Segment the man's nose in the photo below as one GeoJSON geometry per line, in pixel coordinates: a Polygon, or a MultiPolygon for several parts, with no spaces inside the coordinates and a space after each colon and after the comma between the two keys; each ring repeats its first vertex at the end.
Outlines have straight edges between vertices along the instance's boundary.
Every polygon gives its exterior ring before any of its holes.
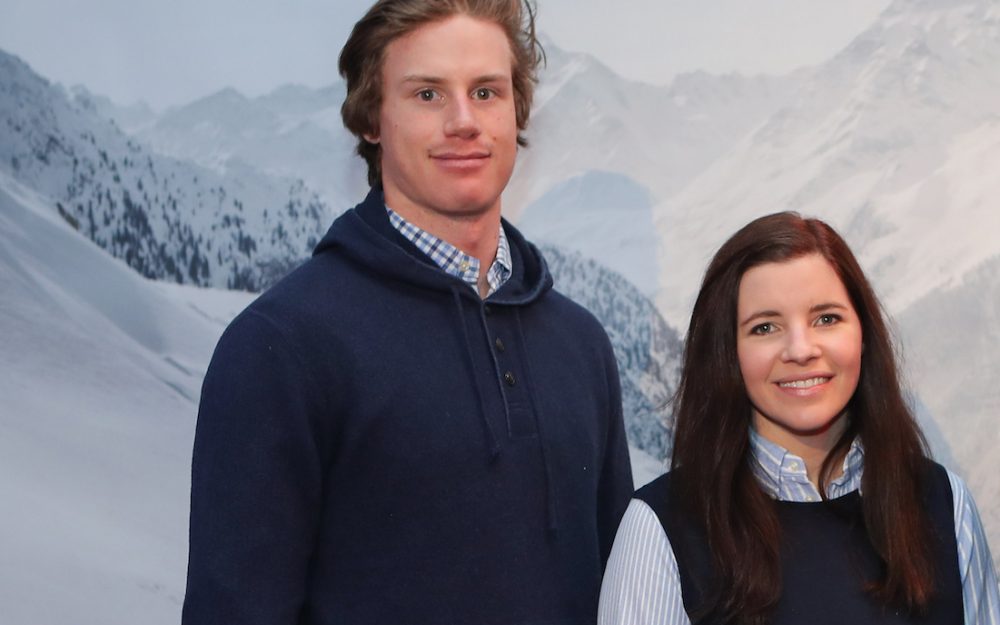
{"type": "Polygon", "coordinates": [[[465,98],[457,98],[452,100],[448,108],[444,129],[445,134],[449,136],[455,136],[467,139],[476,137],[480,132],[480,126],[476,113],[473,109],[473,103],[465,98]]]}

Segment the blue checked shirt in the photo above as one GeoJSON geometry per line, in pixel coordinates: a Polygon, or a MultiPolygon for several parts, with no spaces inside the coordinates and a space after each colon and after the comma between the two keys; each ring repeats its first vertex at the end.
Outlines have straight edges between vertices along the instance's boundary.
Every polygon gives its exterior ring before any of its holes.
{"type": "MultiPolygon", "coordinates": [[[[445,272],[464,281],[478,294],[479,292],[478,282],[480,274],[480,261],[447,242],[438,238],[414,225],[387,206],[386,210],[391,224],[407,239],[430,258],[445,272]]],[[[512,271],[511,251],[502,224],[499,230],[496,256],[487,273],[488,290],[487,297],[499,289],[510,278],[512,271]]]]}
{"type": "MultiPolygon", "coordinates": [[[[606,569],[600,597],[598,625],[691,625],[683,604],[678,569],[671,545],[655,513],[645,502],[633,498],[622,520],[606,569]]],[[[1000,625],[1000,588],[980,517],[970,494],[962,480],[949,471],[948,475],[953,494],[954,516],[966,625],[1000,625]]],[[[765,490],[777,499],[784,501],[818,501],[821,495],[808,479],[804,461],[800,457],[765,439],[750,429],[754,474],[765,490]]],[[[829,484],[827,496],[836,498],[860,489],[864,455],[863,447],[855,440],[844,459],[844,474],[829,484]]]]}

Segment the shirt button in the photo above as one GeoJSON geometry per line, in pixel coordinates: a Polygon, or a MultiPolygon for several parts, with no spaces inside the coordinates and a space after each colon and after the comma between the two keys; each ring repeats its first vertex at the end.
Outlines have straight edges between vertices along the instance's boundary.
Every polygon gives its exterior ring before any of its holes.
{"type": "Polygon", "coordinates": [[[503,375],[505,382],[512,387],[516,384],[516,380],[512,372],[508,371],[503,375]]]}
{"type": "Polygon", "coordinates": [[[505,346],[502,340],[498,337],[495,339],[495,343],[496,349],[500,352],[504,352],[505,350],[505,346]]]}
{"type": "Polygon", "coordinates": [[[799,469],[799,464],[796,462],[792,462],[789,466],[789,468],[793,471],[798,471],[799,469]]]}

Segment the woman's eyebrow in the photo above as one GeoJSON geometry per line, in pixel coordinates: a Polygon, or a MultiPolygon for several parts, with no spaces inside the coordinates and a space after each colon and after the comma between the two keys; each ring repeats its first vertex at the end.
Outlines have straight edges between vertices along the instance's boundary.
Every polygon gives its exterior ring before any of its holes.
{"type": "Polygon", "coordinates": [[[739,324],[741,327],[757,319],[762,318],[768,318],[780,316],[781,315],[777,311],[769,310],[762,310],[764,311],[759,311],[752,314],[745,319],[739,324]]]}

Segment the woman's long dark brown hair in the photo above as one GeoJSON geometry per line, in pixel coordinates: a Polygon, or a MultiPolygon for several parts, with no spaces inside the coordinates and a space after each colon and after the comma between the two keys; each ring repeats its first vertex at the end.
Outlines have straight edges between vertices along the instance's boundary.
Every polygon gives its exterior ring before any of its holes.
{"type": "Polygon", "coordinates": [[[742,275],[752,267],[818,253],[832,265],[845,287],[861,322],[864,349],[858,386],[848,405],[849,425],[824,462],[818,479],[823,496],[835,465],[857,435],[865,449],[862,510],[870,541],[884,564],[885,576],[865,588],[885,604],[917,612],[925,608],[934,590],[929,521],[921,502],[921,477],[927,455],[926,442],[901,392],[893,344],[880,304],[853,254],[840,236],[824,222],[787,212],[759,218],[741,229],[724,244],[711,261],[696,300],[686,340],[683,371],[677,397],[676,436],[673,461],[680,498],[705,530],[720,584],[705,611],[739,623],[763,623],[781,595],[780,532],[775,503],[758,484],[749,466],[751,406],[738,364],[736,340],[738,291],[742,275]]]}

